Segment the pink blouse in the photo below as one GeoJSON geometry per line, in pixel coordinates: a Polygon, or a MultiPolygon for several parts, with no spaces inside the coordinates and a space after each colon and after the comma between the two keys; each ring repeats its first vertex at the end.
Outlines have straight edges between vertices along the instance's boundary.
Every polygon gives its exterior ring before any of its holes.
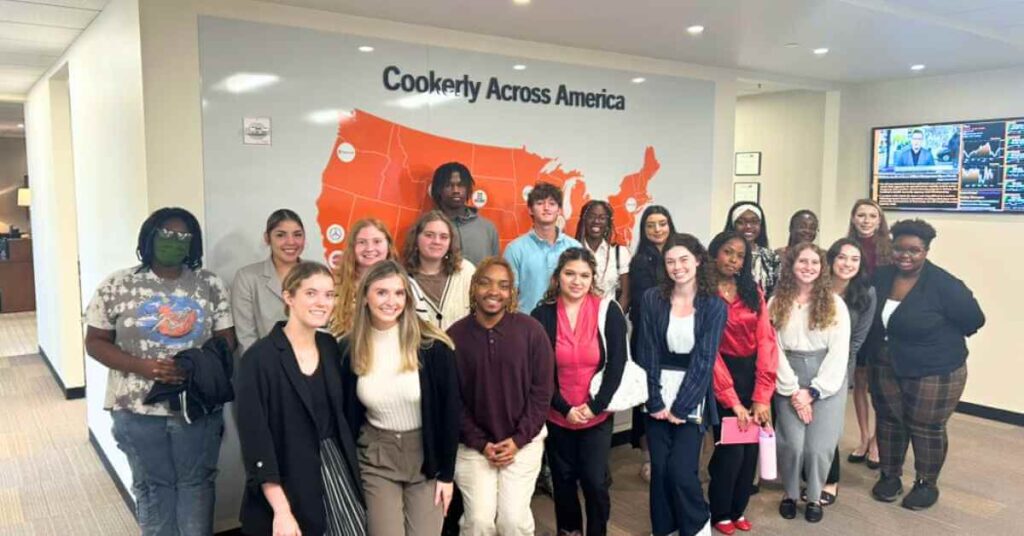
{"type": "MultiPolygon", "coordinates": [[[[588,294],[581,305],[575,329],[571,327],[563,302],[560,298],[557,303],[557,330],[555,351],[557,387],[561,395],[573,408],[589,401],[591,397],[589,391],[590,383],[600,364],[600,343],[598,333],[598,320],[600,304],[600,298],[588,294]]],[[[583,429],[598,425],[609,417],[607,412],[601,414],[582,425],[569,423],[566,417],[553,409],[549,409],[548,420],[559,426],[570,429],[583,429]]]]}

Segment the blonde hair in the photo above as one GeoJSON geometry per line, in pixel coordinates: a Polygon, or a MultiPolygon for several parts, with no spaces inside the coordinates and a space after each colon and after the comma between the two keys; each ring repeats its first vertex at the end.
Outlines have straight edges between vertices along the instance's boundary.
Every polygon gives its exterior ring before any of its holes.
{"type": "Polygon", "coordinates": [[[354,373],[361,376],[370,372],[373,368],[373,356],[372,319],[367,300],[368,290],[373,283],[397,275],[402,282],[406,295],[406,304],[398,318],[398,326],[401,372],[417,371],[420,365],[417,351],[421,348],[428,348],[436,341],[454,349],[454,344],[448,336],[438,328],[420,318],[416,313],[409,277],[402,267],[394,260],[386,260],[377,263],[369,269],[360,280],[351,329],[347,335],[350,344],[352,369],[354,373]]]}
{"type": "MultiPolygon", "coordinates": [[[[333,275],[329,268],[321,263],[309,261],[300,261],[288,271],[282,283],[282,293],[294,297],[304,281],[316,275],[324,275],[333,279],[333,275]]],[[[287,303],[284,307],[285,317],[290,316],[290,309],[287,303]]]]}
{"type": "Polygon", "coordinates": [[[392,236],[383,222],[375,218],[365,218],[357,221],[352,227],[346,239],[345,252],[334,274],[336,297],[335,306],[327,329],[336,337],[340,337],[352,327],[352,319],[356,301],[356,290],[360,279],[356,276],[357,264],[354,252],[354,245],[356,238],[362,230],[368,227],[374,227],[385,235],[388,245],[388,260],[394,260],[397,256],[392,236]]]}
{"type": "Polygon", "coordinates": [[[830,271],[825,252],[820,248],[809,242],[802,242],[787,248],[784,257],[779,282],[775,288],[769,311],[772,323],[776,329],[783,329],[787,322],[797,296],[799,292],[794,267],[796,260],[803,251],[810,249],[819,257],[821,264],[820,272],[812,287],[808,330],[821,330],[835,324],[836,308],[829,272],[830,271]]]}
{"type": "Polygon", "coordinates": [[[481,279],[485,276],[485,272],[493,266],[499,266],[504,268],[507,272],[509,276],[510,286],[510,300],[505,310],[510,313],[516,312],[518,307],[518,293],[515,281],[515,273],[507,260],[499,256],[492,256],[483,259],[476,269],[471,279],[469,294],[471,312],[475,312],[476,308],[476,303],[475,296],[477,289],[481,284],[481,279]]]}
{"type": "Polygon", "coordinates": [[[860,242],[860,238],[859,233],[853,221],[858,209],[863,206],[871,206],[877,211],[879,218],[879,224],[874,234],[876,262],[877,266],[887,265],[891,263],[892,246],[892,240],[890,237],[890,231],[885,214],[878,203],[870,199],[859,199],[854,204],[851,210],[848,228],[847,238],[860,242]]]}

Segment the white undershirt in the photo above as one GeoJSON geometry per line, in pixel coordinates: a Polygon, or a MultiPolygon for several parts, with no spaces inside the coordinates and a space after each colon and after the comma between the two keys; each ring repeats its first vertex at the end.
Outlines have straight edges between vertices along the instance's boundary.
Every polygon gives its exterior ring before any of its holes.
{"type": "Polygon", "coordinates": [[[405,432],[422,428],[421,395],[418,371],[400,372],[401,357],[398,326],[382,331],[373,329],[371,334],[373,355],[371,371],[358,378],[356,389],[357,397],[366,409],[366,416],[369,423],[379,429],[396,432],[405,432]]]}
{"type": "Polygon", "coordinates": [[[695,343],[694,328],[694,320],[695,316],[692,312],[689,316],[680,317],[670,314],[670,319],[666,335],[668,348],[672,353],[687,354],[693,349],[695,343]]]}
{"type": "Polygon", "coordinates": [[[881,319],[883,323],[883,326],[887,329],[890,317],[899,305],[900,305],[901,301],[891,299],[887,299],[883,307],[881,314],[881,319]]]}

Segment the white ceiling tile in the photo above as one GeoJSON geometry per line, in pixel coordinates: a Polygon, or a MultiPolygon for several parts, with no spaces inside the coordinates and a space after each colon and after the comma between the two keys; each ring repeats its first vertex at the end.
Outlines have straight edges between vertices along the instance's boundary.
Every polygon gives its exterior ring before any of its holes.
{"type": "Polygon", "coordinates": [[[1024,2],[1017,2],[997,8],[973,10],[969,12],[961,13],[955,15],[957,19],[965,23],[980,26],[978,27],[1002,28],[1024,24],[1024,2]]]}
{"type": "Polygon", "coordinates": [[[39,67],[46,68],[50,66],[57,60],[59,56],[55,54],[24,52],[7,51],[0,47],[0,65],[8,65],[30,67],[39,67]]]}
{"type": "Polygon", "coordinates": [[[86,27],[96,15],[98,11],[39,4],[27,3],[19,1],[0,0],[0,21],[46,26],[52,26],[64,28],[82,29],[86,27]]]}
{"type": "Polygon", "coordinates": [[[24,41],[46,45],[61,45],[65,47],[77,37],[81,31],[77,29],[35,25],[0,21],[0,40],[7,40],[24,41]]]}
{"type": "Polygon", "coordinates": [[[105,7],[109,0],[17,0],[25,3],[60,6],[97,11],[101,11],[105,7]]]}
{"type": "MultiPolygon", "coordinates": [[[[0,37],[0,52],[35,54],[43,54],[58,55],[67,47],[67,43],[58,40],[50,42],[38,42],[22,40],[6,39],[0,37]]],[[[2,35],[2,29],[0,29],[0,35],[2,35]]]]}

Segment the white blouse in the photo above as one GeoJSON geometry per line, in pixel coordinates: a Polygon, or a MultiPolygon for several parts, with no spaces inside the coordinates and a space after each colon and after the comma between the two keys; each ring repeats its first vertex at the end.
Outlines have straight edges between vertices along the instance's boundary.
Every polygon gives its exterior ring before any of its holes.
{"type": "Polygon", "coordinates": [[[381,331],[372,328],[372,339],[373,363],[370,372],[359,377],[356,386],[357,397],[366,409],[366,416],[369,423],[379,429],[395,432],[406,432],[422,428],[421,394],[418,371],[402,372],[398,326],[381,331]]]}
{"type": "Polygon", "coordinates": [[[670,314],[670,319],[667,330],[666,336],[668,349],[674,353],[685,354],[690,352],[693,348],[695,343],[694,324],[695,314],[691,312],[690,316],[680,317],[670,314]]]}
{"type": "Polygon", "coordinates": [[[602,241],[597,250],[592,250],[584,239],[584,247],[594,255],[596,262],[596,272],[593,280],[600,290],[602,295],[615,299],[620,281],[620,276],[628,273],[632,256],[628,248],[624,246],[610,247],[607,240],[602,241]],[[618,263],[616,266],[616,249],[618,253],[618,263]]]}
{"type": "Polygon", "coordinates": [[[849,312],[842,298],[831,293],[836,308],[834,324],[823,330],[809,330],[810,304],[803,305],[794,303],[786,324],[780,329],[776,327],[779,355],[777,378],[777,391],[780,395],[790,396],[800,389],[798,379],[786,356],[786,351],[813,351],[827,349],[827,353],[811,385],[818,390],[822,399],[834,395],[846,386],[846,375],[848,367],[851,330],[849,312]]]}
{"type": "Polygon", "coordinates": [[[883,307],[881,314],[881,319],[884,326],[887,330],[890,317],[898,307],[900,305],[901,301],[891,299],[887,299],[883,307]]]}

